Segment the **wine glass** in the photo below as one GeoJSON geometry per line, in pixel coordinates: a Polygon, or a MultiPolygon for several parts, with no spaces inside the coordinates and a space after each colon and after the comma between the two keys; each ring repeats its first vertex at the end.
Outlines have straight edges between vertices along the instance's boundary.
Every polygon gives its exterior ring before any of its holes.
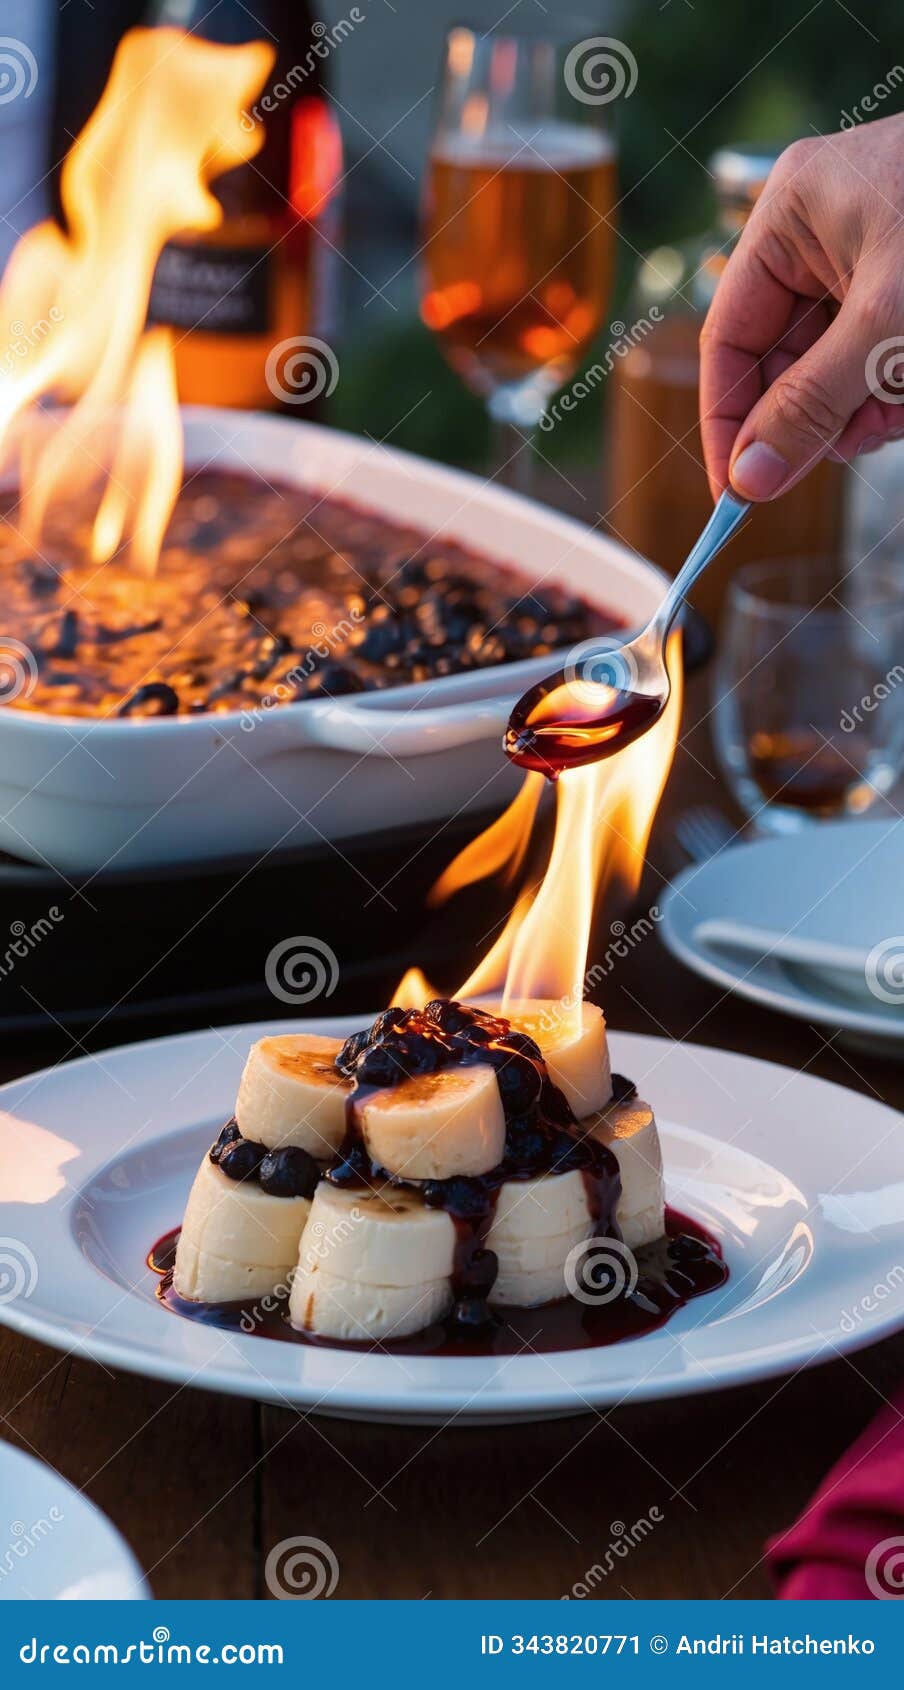
{"type": "Polygon", "coordinates": [[[533,456],[529,443],[552,394],[574,373],[600,325],[608,302],[614,270],[616,167],[610,124],[611,102],[629,87],[637,69],[628,49],[616,42],[603,49],[592,24],[554,25],[550,17],[537,29],[503,26],[486,34],[467,26],[452,27],[446,35],[441,86],[426,175],[421,313],[450,363],[471,391],[483,398],[494,426],[501,474],[523,488],[533,456]]]}
{"type": "Polygon", "coordinates": [[[894,785],[904,764],[904,575],[893,565],[859,566],[840,579],[838,563],[825,557],[750,565],[739,571],[730,584],[715,683],[714,739],[720,765],[738,803],[764,833],[793,833],[815,821],[861,814],[894,785]]]}

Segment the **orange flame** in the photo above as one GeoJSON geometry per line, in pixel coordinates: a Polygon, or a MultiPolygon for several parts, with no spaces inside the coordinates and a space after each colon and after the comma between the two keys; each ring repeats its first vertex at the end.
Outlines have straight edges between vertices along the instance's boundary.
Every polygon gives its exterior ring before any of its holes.
{"type": "Polygon", "coordinates": [[[240,122],[273,65],[274,49],[262,41],[226,48],[174,29],[132,29],[121,42],[101,101],[67,156],[60,184],[67,232],[46,221],[18,242],[0,288],[0,319],[32,325],[27,351],[15,368],[0,371],[0,441],[19,462],[24,536],[37,547],[49,506],[99,482],[100,495],[93,537],[93,559],[105,562],[126,539],[133,567],[152,574],[182,476],[182,445],[170,332],[144,327],[156,261],[164,245],[178,234],[215,228],[223,214],[208,185],[215,176],[255,155],[264,133],[240,122]],[[33,409],[46,400],[72,407],[52,418],[33,409]]]}
{"type": "MultiPolygon", "coordinates": [[[[501,934],[454,995],[464,1000],[501,996],[503,1006],[525,999],[559,999],[565,1021],[573,1014],[576,1032],[584,994],[593,915],[597,900],[619,884],[623,892],[632,893],[640,882],[649,835],[674,754],[682,705],[681,634],[672,635],[667,653],[672,695],[662,716],[649,731],[608,759],[562,775],[557,784],[556,826],[548,865],[540,883],[522,890],[501,934]]],[[[510,809],[456,858],[432,890],[433,903],[484,876],[524,862],[544,777],[530,773],[510,809]]],[[[421,1007],[433,993],[418,970],[409,970],[402,984],[412,999],[405,1007],[421,1007]]]]}

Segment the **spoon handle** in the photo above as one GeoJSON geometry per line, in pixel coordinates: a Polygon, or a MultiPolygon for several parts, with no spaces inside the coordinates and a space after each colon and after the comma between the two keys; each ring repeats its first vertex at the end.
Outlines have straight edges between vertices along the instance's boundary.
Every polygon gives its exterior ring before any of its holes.
{"type": "Polygon", "coordinates": [[[655,618],[655,626],[664,640],[677,613],[697,579],[747,519],[751,505],[725,490],[718,500],[708,521],[667,593],[655,618]]]}

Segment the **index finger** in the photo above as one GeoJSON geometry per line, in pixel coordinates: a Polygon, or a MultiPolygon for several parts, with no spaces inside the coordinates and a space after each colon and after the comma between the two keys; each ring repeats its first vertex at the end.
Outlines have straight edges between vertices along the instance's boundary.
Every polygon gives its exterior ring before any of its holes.
{"type": "Polygon", "coordinates": [[[754,213],[724,271],[708,313],[701,336],[700,411],[705,464],[714,498],[728,485],[728,466],[738,429],[763,392],[764,383],[760,360],[780,341],[790,325],[798,294],[776,276],[763,255],[765,220],[754,213]]]}

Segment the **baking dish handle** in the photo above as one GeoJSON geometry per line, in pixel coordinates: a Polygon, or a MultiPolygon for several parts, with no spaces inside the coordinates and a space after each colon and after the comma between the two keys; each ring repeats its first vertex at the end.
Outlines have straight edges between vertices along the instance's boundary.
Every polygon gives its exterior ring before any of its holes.
{"type": "Polygon", "coordinates": [[[323,711],[312,712],[307,725],[308,743],[361,756],[371,755],[405,758],[446,750],[480,741],[497,739],[500,747],[512,706],[512,700],[508,697],[475,701],[470,700],[437,708],[425,708],[415,704],[405,711],[336,702],[323,711]]]}

